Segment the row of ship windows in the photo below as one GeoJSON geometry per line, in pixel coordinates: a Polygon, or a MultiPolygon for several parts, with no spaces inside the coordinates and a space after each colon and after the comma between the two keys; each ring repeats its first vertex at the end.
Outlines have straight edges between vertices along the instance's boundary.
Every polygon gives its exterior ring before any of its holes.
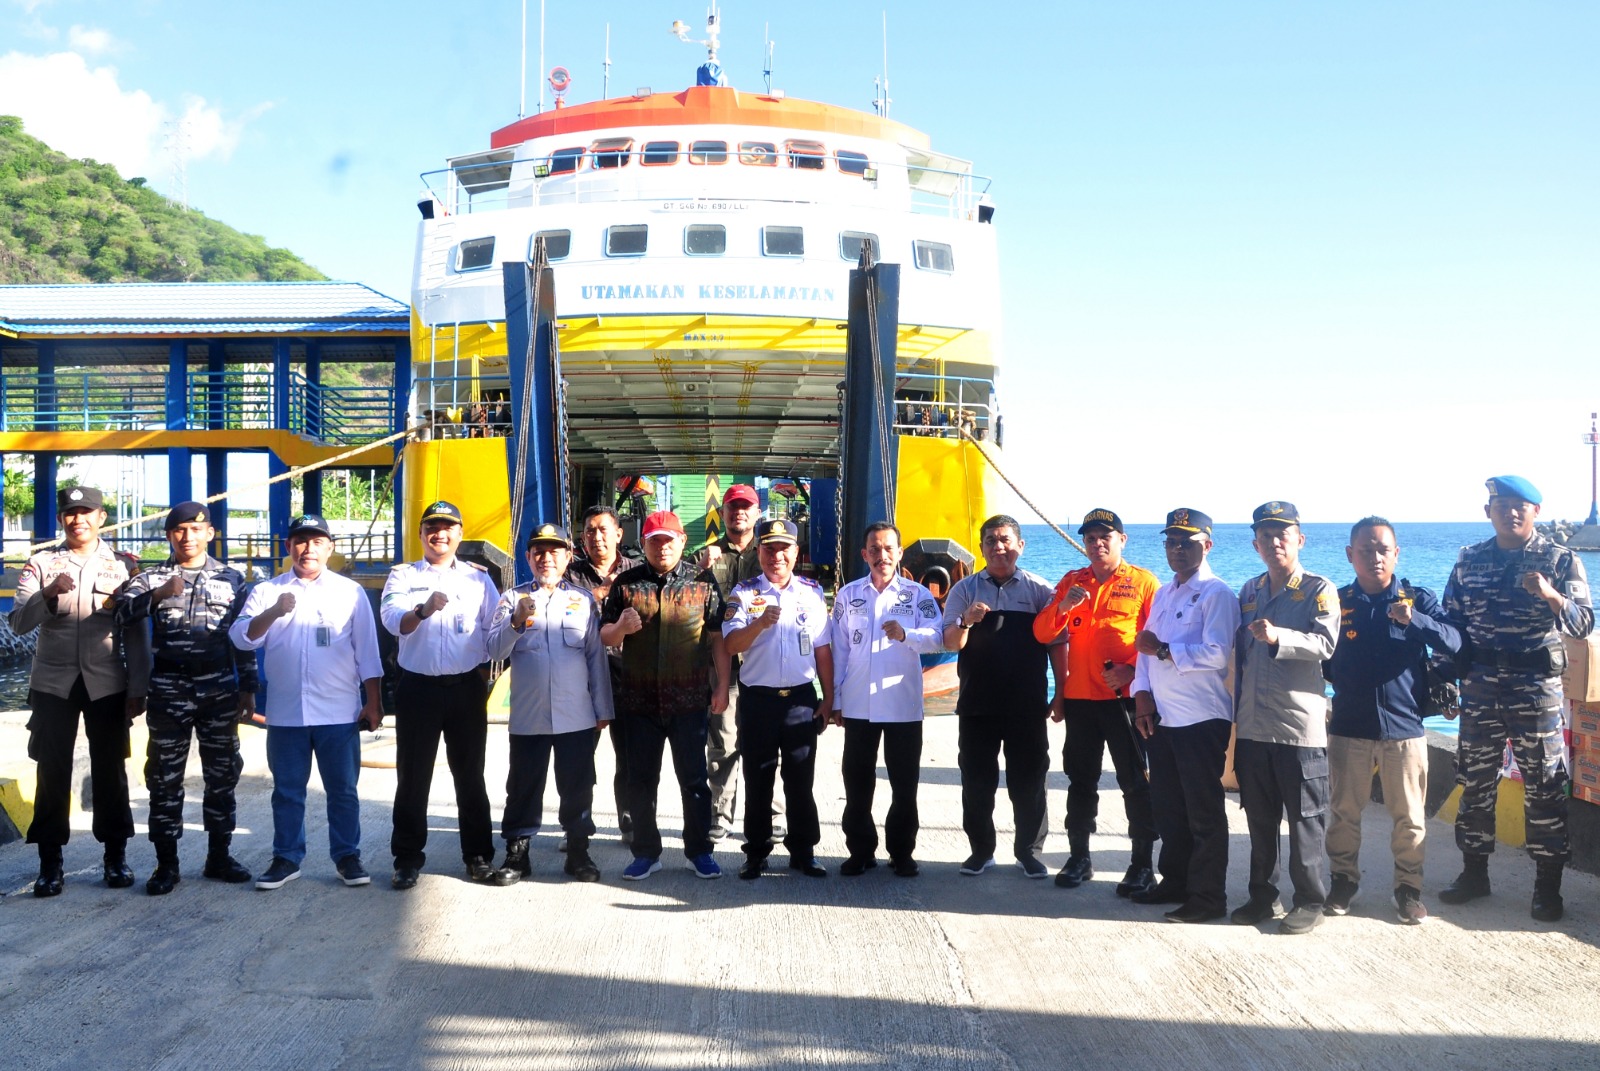
{"type": "MultiPolygon", "coordinates": [[[[649,225],[613,225],[605,230],[604,252],[607,257],[643,257],[648,249],[649,225]]],[[[722,224],[688,224],[683,231],[683,252],[689,256],[721,256],[727,252],[727,231],[722,224]]],[[[760,229],[761,255],[771,257],[803,257],[805,253],[804,228],[788,226],[767,226],[760,229]]],[[[463,240],[457,248],[456,270],[461,273],[485,269],[494,265],[495,238],[490,236],[463,240]]],[[[913,260],[918,269],[947,273],[954,271],[953,250],[949,244],[922,240],[913,240],[913,260]]],[[[534,240],[544,238],[547,259],[551,261],[566,259],[571,253],[571,230],[539,231],[529,243],[528,258],[532,258],[534,240]]],[[[838,234],[839,255],[844,261],[859,262],[863,243],[869,241],[881,252],[878,236],[869,232],[843,231],[838,234]]]]}
{"type": "Polygon", "coordinates": [[[785,166],[802,170],[824,171],[831,160],[840,172],[863,176],[870,165],[866,154],[840,149],[831,154],[820,141],[786,139],[782,144],[765,141],[740,141],[731,151],[729,142],[721,140],[697,140],[689,143],[686,152],[679,141],[646,141],[635,151],[633,138],[607,138],[598,140],[588,147],[578,146],[554,150],[549,157],[549,174],[554,175],[577,172],[586,157],[592,170],[625,167],[636,154],[640,166],[671,166],[686,158],[690,165],[714,166],[726,164],[733,155],[740,164],[752,166],[785,166]]]}

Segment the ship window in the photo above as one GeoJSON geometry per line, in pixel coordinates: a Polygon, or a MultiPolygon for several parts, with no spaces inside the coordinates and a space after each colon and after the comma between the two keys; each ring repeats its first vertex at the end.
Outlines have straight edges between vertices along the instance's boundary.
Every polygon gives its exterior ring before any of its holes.
{"type": "Polygon", "coordinates": [[[711,224],[690,224],[685,229],[685,253],[691,256],[716,256],[724,254],[726,250],[726,230],[723,225],[711,224]]]}
{"type": "Polygon", "coordinates": [[[835,154],[840,172],[859,175],[864,174],[869,162],[868,157],[864,154],[846,150],[837,150],[835,154]]]}
{"type": "Polygon", "coordinates": [[[648,225],[619,225],[607,228],[606,252],[607,256],[643,256],[647,251],[648,225]]]}
{"type": "Polygon", "coordinates": [[[727,142],[718,140],[700,140],[691,143],[689,151],[689,163],[699,165],[717,165],[724,164],[727,159],[727,142]]]}
{"type": "Polygon", "coordinates": [[[633,138],[608,138],[598,140],[592,144],[590,150],[593,156],[593,166],[597,169],[621,167],[628,164],[633,138]]]}
{"type": "Polygon", "coordinates": [[[648,166],[668,165],[675,164],[679,157],[679,143],[675,141],[655,141],[645,143],[641,153],[641,164],[648,166]]]}
{"type": "Polygon", "coordinates": [[[775,144],[770,142],[745,141],[739,144],[739,160],[741,164],[761,166],[775,166],[777,161],[775,144]]]}
{"type": "Polygon", "coordinates": [[[459,244],[457,252],[457,271],[472,271],[489,267],[493,261],[495,240],[493,236],[464,240],[459,244]]]}
{"type": "Polygon", "coordinates": [[[881,255],[882,248],[877,235],[867,232],[845,231],[840,233],[839,242],[840,253],[842,258],[854,264],[859,263],[863,243],[868,241],[872,243],[876,254],[881,255]]]}
{"type": "Polygon", "coordinates": [[[551,261],[566,259],[570,255],[571,235],[570,230],[547,230],[538,232],[530,241],[529,250],[529,257],[531,262],[533,251],[533,242],[538,238],[544,238],[547,259],[551,261]]]}
{"type": "Polygon", "coordinates": [[[767,256],[804,256],[803,227],[770,226],[763,228],[763,254],[767,256]]]}
{"type": "Polygon", "coordinates": [[[823,170],[826,160],[826,151],[821,142],[806,140],[790,140],[785,143],[785,149],[791,166],[798,169],[823,170]]]}
{"type": "Polygon", "coordinates": [[[551,175],[572,173],[576,171],[585,151],[582,146],[558,149],[551,153],[549,158],[550,170],[551,175]]]}
{"type": "Polygon", "coordinates": [[[915,240],[914,245],[915,264],[918,269],[945,272],[953,272],[953,249],[949,244],[919,240],[915,240]]]}

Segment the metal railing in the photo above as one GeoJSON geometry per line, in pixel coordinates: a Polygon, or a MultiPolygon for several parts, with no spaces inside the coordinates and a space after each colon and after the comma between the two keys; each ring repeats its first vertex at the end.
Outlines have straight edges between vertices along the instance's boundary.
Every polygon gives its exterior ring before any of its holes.
{"type": "Polygon", "coordinates": [[[992,380],[931,374],[897,375],[895,382],[895,414],[894,429],[902,434],[956,438],[963,428],[975,438],[986,439],[993,434],[997,411],[992,380]]]}
{"type": "Polygon", "coordinates": [[[235,370],[190,372],[188,376],[186,414],[191,427],[222,430],[265,429],[274,427],[274,400],[273,377],[270,371],[235,370]]]}
{"type": "Polygon", "coordinates": [[[408,410],[427,425],[429,436],[435,438],[503,437],[509,435],[511,430],[509,401],[510,382],[508,377],[502,376],[459,376],[423,377],[415,380],[408,410]]]}
{"type": "MultiPolygon", "coordinates": [[[[616,159],[616,153],[589,153],[560,159],[563,168],[570,159],[574,168],[551,174],[555,157],[543,156],[465,163],[420,174],[424,186],[446,215],[557,205],[638,201],[785,202],[825,201],[830,204],[881,205],[886,194],[906,197],[913,212],[974,219],[992,184],[992,178],[967,172],[895,163],[868,162],[862,173],[840,171],[827,156],[824,169],[790,166],[780,152],[778,165],[757,167],[738,163],[738,151],[730,146],[725,164],[698,167],[687,162],[688,151],[680,151],[675,164],[646,167],[633,158],[624,166],[594,166],[595,158],[616,159]],[[694,186],[703,192],[689,197],[671,192],[685,187],[668,179],[679,167],[696,169],[694,186]],[[749,175],[748,182],[714,176],[749,175]]],[[[628,156],[640,156],[637,146],[628,156]]]]}
{"type": "Polygon", "coordinates": [[[8,372],[0,376],[0,431],[62,430],[69,431],[123,430],[166,426],[166,378],[161,372],[110,372],[66,371],[44,376],[36,372],[8,372]]]}

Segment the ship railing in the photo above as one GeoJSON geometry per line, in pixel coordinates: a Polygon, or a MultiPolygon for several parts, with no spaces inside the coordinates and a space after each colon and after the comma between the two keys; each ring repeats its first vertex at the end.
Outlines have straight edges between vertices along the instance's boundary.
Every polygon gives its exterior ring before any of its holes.
{"type": "Polygon", "coordinates": [[[983,440],[993,436],[998,416],[993,381],[986,378],[949,376],[933,374],[908,374],[895,377],[895,430],[902,434],[958,438],[963,427],[975,438],[983,440]]]}
{"type": "MultiPolygon", "coordinates": [[[[277,534],[248,533],[230,538],[224,560],[239,567],[248,580],[269,578],[283,571],[288,555],[287,539],[277,534]]],[[[393,519],[381,519],[374,530],[347,534],[335,533],[331,566],[341,569],[350,564],[358,566],[375,563],[391,564],[394,560],[393,519]]]]}
{"type": "Polygon", "coordinates": [[[510,382],[506,375],[494,376],[454,376],[422,377],[414,380],[412,395],[408,402],[408,412],[428,429],[423,433],[430,438],[459,438],[504,437],[511,433],[509,396],[510,382]]]}
{"type": "Polygon", "coordinates": [[[625,166],[595,166],[597,156],[614,161],[615,153],[585,153],[577,157],[520,157],[508,160],[463,162],[451,167],[422,173],[420,177],[437,210],[447,215],[590,203],[651,202],[694,205],[825,202],[830,205],[873,207],[902,203],[915,213],[976,220],[994,180],[968,171],[869,161],[857,172],[784,166],[750,167],[731,160],[717,167],[697,167],[694,183],[673,184],[671,168],[693,166],[681,161],[666,166],[644,166],[633,160],[625,166]],[[715,181],[718,174],[749,176],[745,182],[715,181]],[[688,197],[680,192],[686,185],[702,191],[688,197]]]}
{"type": "Polygon", "coordinates": [[[0,431],[93,431],[162,428],[166,427],[166,377],[162,372],[99,370],[58,370],[53,373],[7,372],[0,376],[0,431]]]}

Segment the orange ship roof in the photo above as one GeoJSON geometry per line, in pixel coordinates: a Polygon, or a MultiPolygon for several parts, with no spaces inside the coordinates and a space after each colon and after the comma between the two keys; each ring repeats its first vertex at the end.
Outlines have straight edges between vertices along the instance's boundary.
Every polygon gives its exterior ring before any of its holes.
{"type": "Polygon", "coordinates": [[[821,103],[764,94],[744,93],[728,87],[696,86],[675,94],[659,93],[610,99],[563,107],[524,118],[492,132],[491,148],[502,148],[549,135],[586,133],[622,128],[716,124],[779,127],[879,139],[923,149],[930,148],[929,136],[908,126],[856,110],[821,103]]]}

